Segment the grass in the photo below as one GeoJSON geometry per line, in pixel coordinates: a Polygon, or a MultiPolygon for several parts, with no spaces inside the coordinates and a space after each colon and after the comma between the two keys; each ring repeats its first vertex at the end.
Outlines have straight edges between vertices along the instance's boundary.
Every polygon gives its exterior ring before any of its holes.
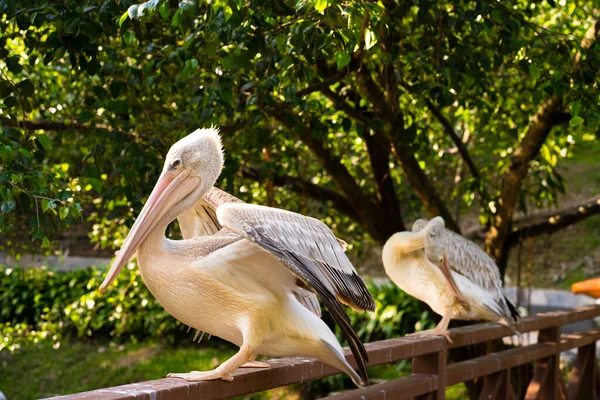
{"type": "Polygon", "coordinates": [[[192,370],[213,368],[236,351],[232,348],[187,347],[179,348],[170,348],[151,343],[128,344],[120,346],[103,343],[77,341],[70,343],[64,343],[59,349],[54,349],[49,345],[44,345],[31,349],[27,349],[13,355],[6,352],[0,353],[0,365],[3,372],[0,376],[0,388],[10,400],[23,399],[30,399],[77,392],[165,377],[168,372],[186,372],[192,370]]]}

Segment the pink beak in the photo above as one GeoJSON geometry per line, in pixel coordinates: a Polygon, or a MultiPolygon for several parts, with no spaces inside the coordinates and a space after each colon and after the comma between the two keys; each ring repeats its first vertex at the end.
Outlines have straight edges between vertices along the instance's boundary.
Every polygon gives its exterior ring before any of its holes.
{"type": "Polygon", "coordinates": [[[152,192],[126,238],[122,247],[119,251],[105,279],[99,289],[100,293],[104,292],[109,285],[113,282],[122,270],[124,266],[131,258],[140,245],[163,217],[171,209],[184,198],[198,187],[199,183],[199,178],[195,177],[189,177],[190,170],[184,170],[174,177],[169,173],[163,172],[159,178],[152,192]]]}

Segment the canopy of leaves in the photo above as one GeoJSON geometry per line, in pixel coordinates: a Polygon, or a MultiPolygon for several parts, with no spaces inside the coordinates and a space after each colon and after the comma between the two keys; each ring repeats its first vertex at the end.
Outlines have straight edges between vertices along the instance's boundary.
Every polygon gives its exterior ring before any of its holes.
{"type": "Polygon", "coordinates": [[[583,39],[598,13],[592,2],[579,1],[385,0],[376,2],[324,0],[276,1],[235,0],[191,1],[54,1],[0,0],[0,108],[3,128],[0,138],[0,232],[15,241],[30,232],[35,248],[50,247],[58,229],[84,219],[93,225],[92,239],[103,246],[117,246],[158,176],[166,150],[177,139],[199,127],[221,126],[227,161],[219,185],[245,199],[319,216],[350,239],[359,239],[366,233],[379,242],[422,213],[478,206],[481,224],[489,224],[499,204],[505,174],[540,105],[549,98],[558,99],[551,116],[554,129],[540,144],[529,165],[519,198],[522,209],[553,204],[565,185],[556,168],[573,146],[594,138],[599,124],[598,46],[583,39]],[[425,177],[432,187],[418,187],[425,177]]]}

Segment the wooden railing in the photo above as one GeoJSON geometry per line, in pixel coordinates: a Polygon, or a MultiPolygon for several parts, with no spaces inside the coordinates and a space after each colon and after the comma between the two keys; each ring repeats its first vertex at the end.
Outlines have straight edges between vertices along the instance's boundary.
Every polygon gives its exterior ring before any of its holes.
{"type": "MultiPolygon", "coordinates": [[[[493,353],[465,361],[448,364],[447,355],[449,350],[470,345],[487,342],[513,335],[509,329],[499,324],[485,323],[450,330],[453,343],[447,343],[443,338],[414,335],[365,344],[372,366],[412,359],[412,375],[333,395],[328,400],[353,399],[444,399],[446,387],[478,378],[484,380],[480,399],[517,399],[515,392],[511,386],[510,369],[535,361],[533,374],[526,391],[525,399],[550,399],[591,400],[599,394],[596,354],[596,341],[600,340],[600,328],[572,334],[561,334],[561,326],[600,317],[600,306],[587,306],[567,311],[552,312],[522,319],[517,326],[521,332],[539,331],[537,343],[493,353]],[[559,353],[575,348],[579,350],[567,386],[563,380],[559,367],[559,353]]],[[[271,367],[267,369],[240,369],[234,373],[234,382],[215,381],[192,383],[178,379],[168,378],[58,397],[65,400],[102,399],[110,400],[125,399],[174,400],[193,399],[212,400],[253,393],[337,374],[337,370],[316,360],[299,358],[268,360],[271,367]]],[[[347,357],[354,362],[348,350],[347,357]]]]}

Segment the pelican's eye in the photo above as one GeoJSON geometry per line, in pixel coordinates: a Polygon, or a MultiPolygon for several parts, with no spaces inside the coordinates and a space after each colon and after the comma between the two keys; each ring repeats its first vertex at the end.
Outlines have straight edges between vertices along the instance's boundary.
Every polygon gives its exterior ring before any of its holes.
{"type": "Polygon", "coordinates": [[[181,159],[177,158],[178,159],[173,160],[172,164],[171,164],[173,168],[176,168],[180,166],[181,164],[181,159]]]}

